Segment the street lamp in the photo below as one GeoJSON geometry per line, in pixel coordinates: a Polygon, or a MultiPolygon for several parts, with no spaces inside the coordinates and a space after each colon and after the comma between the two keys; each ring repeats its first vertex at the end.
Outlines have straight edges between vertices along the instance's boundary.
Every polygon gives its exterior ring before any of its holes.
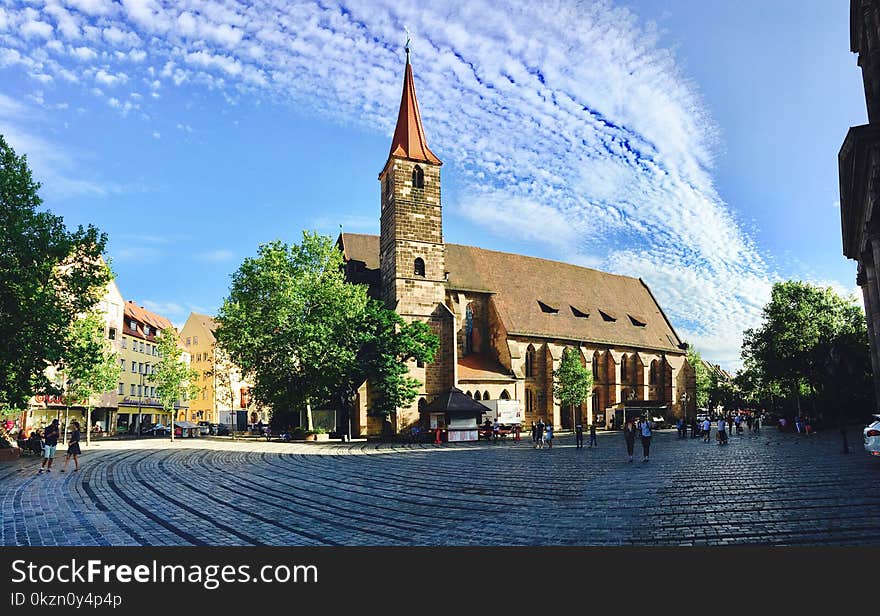
{"type": "Polygon", "coordinates": [[[682,392],[681,398],[682,408],[683,411],[685,424],[687,424],[687,403],[689,399],[687,392],[682,392]]]}

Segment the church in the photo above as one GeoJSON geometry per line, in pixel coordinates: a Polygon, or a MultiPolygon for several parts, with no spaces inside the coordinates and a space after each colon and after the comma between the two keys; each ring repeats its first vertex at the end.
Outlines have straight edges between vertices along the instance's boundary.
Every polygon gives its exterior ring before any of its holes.
{"type": "MultiPolygon", "coordinates": [[[[696,415],[694,373],[686,359],[687,350],[644,280],[554,261],[444,242],[442,223],[441,160],[429,149],[418,106],[408,46],[398,119],[387,160],[378,177],[381,189],[380,235],[341,233],[336,243],[344,256],[347,280],[368,285],[372,296],[382,300],[408,321],[426,321],[441,340],[435,361],[423,366],[413,362],[409,374],[421,383],[421,393],[411,408],[399,409],[391,423],[399,432],[420,424],[419,410],[455,386],[476,400],[515,400],[520,402],[525,426],[540,419],[565,430],[578,421],[603,427],[611,423],[614,409],[626,404],[656,407],[668,417],[696,415]],[[593,395],[579,408],[563,408],[553,394],[554,373],[566,348],[575,349],[594,377],[593,395]]],[[[351,434],[365,436],[381,433],[383,420],[369,416],[369,383],[361,387],[351,434]]]]}

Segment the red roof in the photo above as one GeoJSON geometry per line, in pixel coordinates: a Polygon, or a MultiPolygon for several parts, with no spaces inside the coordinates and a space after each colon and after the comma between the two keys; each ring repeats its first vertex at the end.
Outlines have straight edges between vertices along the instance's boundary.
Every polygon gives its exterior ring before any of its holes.
{"type": "Polygon", "coordinates": [[[412,70],[409,60],[409,53],[407,50],[407,56],[401,101],[397,123],[390,150],[389,156],[402,157],[412,160],[423,161],[438,164],[443,164],[428,147],[421,119],[415,91],[412,70]]]}
{"type": "Polygon", "coordinates": [[[124,314],[126,318],[123,329],[126,334],[144,338],[143,332],[139,329],[133,330],[129,327],[129,322],[132,318],[142,324],[151,326],[151,334],[145,338],[152,340],[161,331],[167,328],[171,328],[176,330],[173,325],[168,319],[135,304],[132,300],[128,300],[125,304],[124,309],[124,314]]]}

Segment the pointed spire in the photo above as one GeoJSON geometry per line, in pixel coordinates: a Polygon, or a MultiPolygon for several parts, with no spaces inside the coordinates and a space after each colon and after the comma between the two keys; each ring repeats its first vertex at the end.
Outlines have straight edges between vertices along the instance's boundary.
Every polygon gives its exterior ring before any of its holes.
{"type": "Polygon", "coordinates": [[[405,46],[406,55],[406,61],[402,95],[397,123],[390,150],[389,156],[394,156],[437,164],[443,164],[428,147],[421,119],[415,91],[410,56],[409,37],[405,46]]]}

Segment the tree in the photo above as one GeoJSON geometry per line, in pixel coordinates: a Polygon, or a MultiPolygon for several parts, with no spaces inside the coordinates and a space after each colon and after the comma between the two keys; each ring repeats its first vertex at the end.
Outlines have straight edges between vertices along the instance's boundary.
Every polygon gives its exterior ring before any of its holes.
{"type": "Polygon", "coordinates": [[[346,435],[348,420],[360,385],[369,379],[372,393],[369,413],[374,416],[385,417],[399,409],[411,406],[419,392],[419,381],[409,376],[409,363],[413,361],[424,364],[432,362],[439,347],[439,339],[426,323],[418,321],[407,323],[395,312],[387,309],[380,301],[370,300],[367,305],[363,320],[354,343],[357,348],[356,358],[337,388],[335,397],[345,421],[346,435]]]}
{"type": "Polygon", "coordinates": [[[156,366],[156,370],[149,380],[156,383],[156,393],[165,411],[169,414],[171,427],[171,440],[174,441],[174,416],[175,406],[181,399],[193,399],[199,392],[198,380],[199,376],[198,372],[186,364],[182,359],[183,352],[178,345],[178,334],[174,329],[169,327],[161,331],[157,343],[160,359],[156,366]]]}
{"type": "Polygon", "coordinates": [[[824,288],[797,281],[774,283],[770,301],[764,308],[761,326],[745,331],[742,355],[746,369],[742,380],[752,396],[780,396],[793,407],[793,412],[803,414],[802,399],[807,398],[813,403],[814,414],[821,420],[825,409],[836,413],[850,406],[869,407],[874,395],[870,386],[866,317],[854,297],[841,297],[830,288],[824,288]],[[850,386],[845,389],[835,387],[839,374],[830,379],[832,350],[847,371],[850,386]],[[817,401],[822,403],[822,411],[816,407],[817,401]]]}
{"type": "Polygon", "coordinates": [[[586,401],[592,392],[593,382],[592,372],[583,365],[578,351],[567,347],[563,352],[559,367],[553,374],[554,378],[553,391],[554,396],[559,400],[561,404],[572,409],[586,401]]]}
{"type": "Polygon", "coordinates": [[[695,384],[696,406],[700,408],[708,408],[710,393],[713,384],[710,372],[706,367],[702,360],[700,353],[690,344],[688,348],[687,360],[693,369],[695,376],[695,384]]]}
{"type": "Polygon", "coordinates": [[[84,400],[87,407],[86,430],[87,444],[90,444],[91,424],[91,414],[93,407],[93,397],[106,392],[114,392],[120,376],[121,368],[117,357],[104,335],[104,320],[101,314],[91,311],[83,317],[74,321],[70,327],[69,342],[62,365],[65,378],[70,384],[64,399],[68,405],[70,400],[84,400]]]}
{"type": "Polygon", "coordinates": [[[23,408],[35,392],[60,393],[51,383],[45,373],[45,369],[60,362],[68,342],[69,327],[79,315],[93,309],[112,275],[101,258],[108,237],[90,225],[72,232],[67,230],[61,217],[37,210],[43,202],[37,194],[40,184],[34,181],[25,156],[19,157],[0,134],[0,406],[23,408]]]}
{"type": "Polygon", "coordinates": [[[368,297],[366,286],[349,284],[345,279],[342,255],[329,237],[304,231],[301,244],[288,246],[279,241],[260,246],[257,257],[246,259],[233,276],[232,287],[218,314],[217,344],[253,383],[253,396],[257,403],[272,407],[272,423],[282,427],[292,422],[300,423],[298,410],[318,403],[333,402],[341,414],[340,423],[347,435],[348,417],[359,387],[370,378],[375,394],[372,412],[386,413],[415,400],[414,384],[406,377],[408,360],[431,361],[438,344],[425,323],[407,324],[395,313],[368,297]]]}

